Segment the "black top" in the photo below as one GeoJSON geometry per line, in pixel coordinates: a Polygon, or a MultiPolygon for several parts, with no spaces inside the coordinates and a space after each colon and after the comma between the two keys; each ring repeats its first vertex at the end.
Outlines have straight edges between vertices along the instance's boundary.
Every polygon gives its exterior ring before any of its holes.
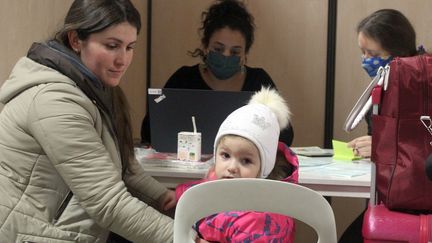
{"type": "MultiPolygon", "coordinates": [[[[211,90],[212,88],[208,86],[202,77],[199,70],[199,64],[192,66],[184,66],[177,70],[169,79],[163,88],[194,89],[211,90]]],[[[254,68],[246,66],[246,78],[241,91],[260,91],[262,86],[276,88],[276,87],[270,76],[261,68],[254,68]]],[[[142,144],[151,144],[150,123],[148,109],[142,124],[141,131],[142,144]]],[[[279,140],[290,146],[293,140],[294,134],[291,124],[281,132],[279,140]]]]}

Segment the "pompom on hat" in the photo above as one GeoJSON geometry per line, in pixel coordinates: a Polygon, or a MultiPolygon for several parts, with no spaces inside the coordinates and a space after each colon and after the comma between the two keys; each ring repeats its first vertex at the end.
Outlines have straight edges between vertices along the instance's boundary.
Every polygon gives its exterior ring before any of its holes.
{"type": "Polygon", "coordinates": [[[224,120],[219,129],[214,142],[214,153],[216,154],[217,147],[221,138],[226,135],[235,135],[243,137],[251,141],[259,149],[261,163],[260,178],[266,178],[274,168],[276,157],[280,131],[286,127],[289,123],[291,113],[286,102],[276,90],[263,87],[260,91],[256,92],[251,98],[248,104],[234,111],[224,120]]]}

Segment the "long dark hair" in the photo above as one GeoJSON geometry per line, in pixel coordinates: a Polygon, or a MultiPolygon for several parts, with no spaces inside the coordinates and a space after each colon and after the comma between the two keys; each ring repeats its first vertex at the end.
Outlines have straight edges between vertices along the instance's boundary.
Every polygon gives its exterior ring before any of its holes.
{"type": "MultiPolygon", "coordinates": [[[[126,22],[137,28],[137,35],[141,28],[141,18],[139,12],[129,0],[75,0],[72,4],[65,18],[63,27],[55,34],[54,39],[70,49],[72,49],[69,42],[68,36],[68,32],[72,31],[76,31],[80,40],[87,40],[91,34],[100,32],[111,26],[126,22]]],[[[120,87],[112,88],[112,104],[114,113],[112,117],[116,132],[116,136],[122,160],[123,175],[126,172],[130,159],[134,157],[134,148],[128,103],[126,97],[120,87]]]]}
{"type": "Polygon", "coordinates": [[[365,36],[374,40],[380,44],[383,49],[387,51],[390,55],[402,57],[417,55],[416,40],[416,34],[414,28],[406,17],[399,11],[392,9],[381,9],[371,14],[360,22],[357,27],[357,33],[362,32],[365,36]]]}
{"type": "MultiPolygon", "coordinates": [[[[207,48],[211,37],[215,31],[228,27],[233,30],[240,31],[245,39],[246,44],[245,51],[248,52],[253,43],[255,26],[253,17],[246,8],[246,7],[243,3],[236,0],[219,0],[212,4],[207,11],[202,12],[201,17],[202,21],[202,25],[199,29],[201,37],[201,43],[204,48],[207,48]]],[[[193,51],[188,53],[195,58],[196,56],[204,57],[204,53],[202,49],[198,48],[193,51]]]]}

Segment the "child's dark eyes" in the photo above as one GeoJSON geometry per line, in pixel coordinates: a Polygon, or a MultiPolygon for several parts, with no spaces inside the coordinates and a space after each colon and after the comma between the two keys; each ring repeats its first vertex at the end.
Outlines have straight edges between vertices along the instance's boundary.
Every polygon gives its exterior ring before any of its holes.
{"type": "Polygon", "coordinates": [[[247,165],[248,164],[252,164],[253,163],[251,159],[244,159],[243,158],[242,163],[247,165]]]}
{"type": "Polygon", "coordinates": [[[225,159],[229,159],[230,157],[231,156],[227,153],[223,152],[221,153],[221,157],[225,159]]]}

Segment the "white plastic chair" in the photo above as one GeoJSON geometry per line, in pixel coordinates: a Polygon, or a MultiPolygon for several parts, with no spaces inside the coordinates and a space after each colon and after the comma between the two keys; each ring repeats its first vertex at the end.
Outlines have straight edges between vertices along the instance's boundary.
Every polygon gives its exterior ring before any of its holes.
{"type": "Polygon", "coordinates": [[[175,213],[174,228],[174,243],[183,243],[194,242],[195,233],[192,229],[192,225],[200,219],[215,213],[227,211],[249,210],[265,212],[271,212],[290,216],[307,224],[313,228],[317,233],[319,243],[336,243],[337,241],[335,220],[332,208],[326,200],[318,193],[308,188],[295,184],[273,180],[249,178],[243,178],[239,179],[233,179],[217,180],[204,183],[194,186],[186,191],[179,200],[175,213]]]}

